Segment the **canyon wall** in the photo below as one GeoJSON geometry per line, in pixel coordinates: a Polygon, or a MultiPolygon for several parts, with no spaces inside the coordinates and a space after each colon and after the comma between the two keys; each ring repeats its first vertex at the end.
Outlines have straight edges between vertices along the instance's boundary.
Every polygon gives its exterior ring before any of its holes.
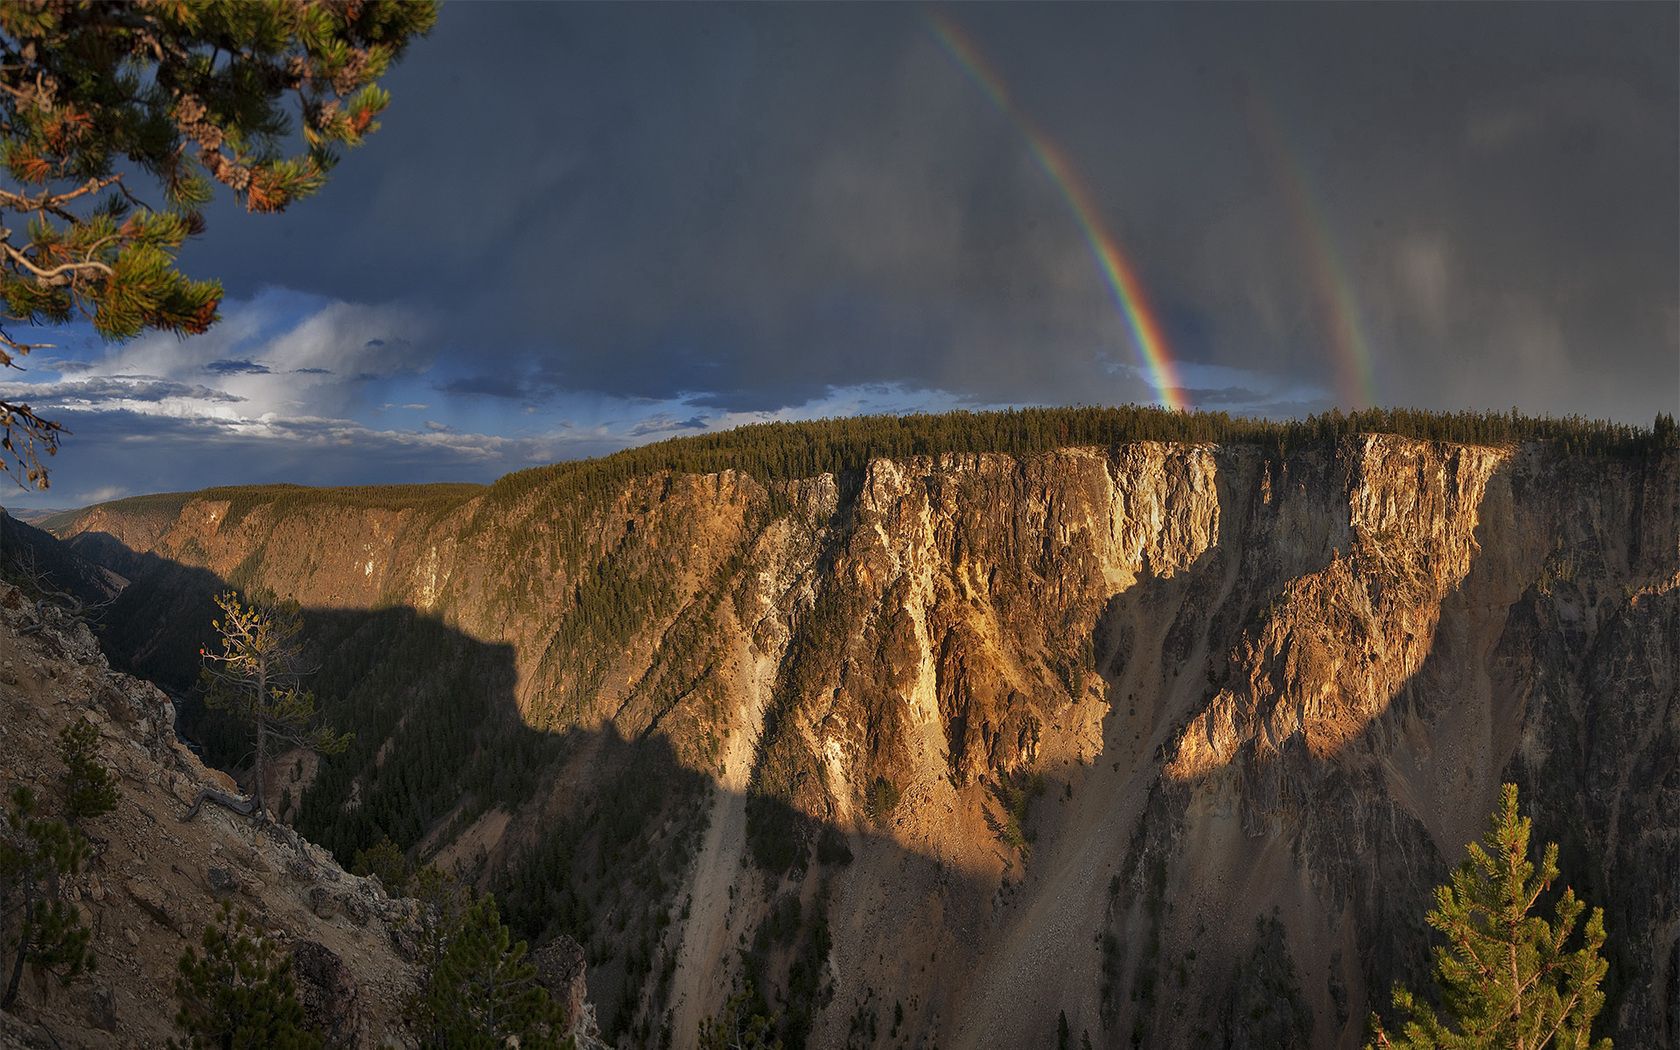
{"type": "Polygon", "coordinates": [[[1542,837],[1562,842],[1565,878],[1606,913],[1613,955],[1605,1029],[1627,1045],[1673,1045],[1680,1031],[1680,455],[1565,454],[1553,443],[1494,448],[1367,435],[1292,449],[1141,442],[1030,455],[956,454],[875,459],[861,472],[765,483],[746,472],[650,473],[597,489],[536,484],[438,490],[218,490],[105,504],[52,524],[79,552],[130,581],[105,638],[117,662],[170,684],[210,618],[204,595],[224,581],[295,598],[308,610],[321,655],[323,707],[359,732],[356,747],[300,789],[300,827],[343,853],[384,833],[497,889],[533,937],[571,933],[589,949],[592,997],[621,1043],[692,1045],[696,1026],[748,980],[809,1046],[1048,1045],[1060,1014],[1097,1046],[1356,1046],[1394,979],[1426,980],[1429,892],[1484,827],[1502,780],[1517,781],[1542,837]]]}

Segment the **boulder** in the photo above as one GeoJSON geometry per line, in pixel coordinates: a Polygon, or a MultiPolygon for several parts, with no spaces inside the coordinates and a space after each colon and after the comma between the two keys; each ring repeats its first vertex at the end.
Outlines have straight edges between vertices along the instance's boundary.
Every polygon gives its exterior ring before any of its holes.
{"type": "Polygon", "coordinates": [[[348,1047],[356,1044],[362,1020],[357,983],[336,952],[317,942],[304,940],[294,942],[291,948],[294,974],[300,1001],[311,1024],[324,1034],[329,1047],[348,1047]]]}
{"type": "Polygon", "coordinates": [[[229,793],[237,793],[239,789],[238,785],[232,776],[222,770],[205,767],[205,779],[209,781],[212,786],[229,793]]]}
{"type": "Polygon", "coordinates": [[[337,893],[336,898],[340,910],[359,926],[365,926],[372,916],[372,908],[367,899],[354,891],[337,893]]]}
{"type": "Polygon", "coordinates": [[[413,900],[402,898],[376,898],[371,902],[374,913],[383,921],[390,925],[412,924],[418,921],[420,907],[413,900]]]}
{"type": "Polygon", "coordinates": [[[118,1027],[118,1019],[114,992],[110,987],[103,984],[96,984],[89,990],[87,995],[88,1019],[95,1027],[107,1032],[116,1032],[118,1027]]]}

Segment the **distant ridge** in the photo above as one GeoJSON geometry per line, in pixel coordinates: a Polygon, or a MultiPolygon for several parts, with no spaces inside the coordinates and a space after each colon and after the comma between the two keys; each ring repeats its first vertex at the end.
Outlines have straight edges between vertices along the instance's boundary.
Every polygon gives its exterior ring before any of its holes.
{"type": "Polygon", "coordinates": [[[42,529],[57,533],[95,508],[119,508],[130,514],[172,516],[190,499],[224,499],[230,501],[229,517],[238,518],[256,504],[306,504],[322,501],[373,509],[402,509],[425,506],[448,510],[484,490],[484,486],[470,483],[435,483],[431,484],[316,487],[285,483],[211,487],[201,490],[158,493],[127,497],[71,510],[51,512],[36,522],[42,529]]]}
{"type": "MultiPolygon", "coordinates": [[[[93,505],[174,516],[189,497],[229,500],[234,519],[255,503],[296,502],[305,505],[321,501],[387,509],[418,508],[445,512],[482,493],[497,505],[552,485],[560,493],[597,492],[629,477],[663,471],[704,474],[733,469],[770,482],[861,471],[872,458],[987,452],[1026,455],[1072,446],[1105,446],[1137,441],[1265,445],[1282,451],[1369,433],[1473,445],[1503,446],[1529,441],[1560,441],[1566,450],[1630,454],[1680,444],[1672,416],[1659,415],[1650,427],[1580,417],[1531,416],[1513,412],[1439,412],[1411,409],[1373,409],[1349,413],[1337,411],[1279,422],[1207,411],[1179,412],[1151,406],[1025,408],[1000,411],[842,417],[796,422],[756,423],[708,434],[682,436],[597,457],[528,468],[505,475],[488,486],[464,483],[314,487],[291,484],[231,486],[129,497],[93,505]]],[[[38,512],[34,522],[53,533],[71,525],[90,508],[38,512]]]]}
{"type": "Polygon", "coordinates": [[[75,509],[67,508],[27,508],[11,509],[0,505],[0,511],[8,514],[15,519],[31,525],[38,525],[45,520],[56,515],[75,513],[75,509]]]}

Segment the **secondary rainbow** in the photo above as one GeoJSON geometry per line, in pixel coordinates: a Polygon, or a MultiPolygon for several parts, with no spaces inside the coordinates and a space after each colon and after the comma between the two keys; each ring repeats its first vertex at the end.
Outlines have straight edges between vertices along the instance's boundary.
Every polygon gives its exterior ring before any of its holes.
{"type": "Polygon", "coordinates": [[[1152,311],[1134,267],[1123,254],[1116,239],[1102,225],[1093,199],[1064,155],[1045,134],[1038,130],[1014,101],[1005,84],[955,22],[934,11],[927,16],[932,35],[972,81],[979,86],[998,111],[1011,121],[1022,133],[1038,166],[1045,172],[1069,206],[1142,357],[1145,375],[1161,405],[1181,412],[1188,407],[1159,320],[1152,311]]]}
{"type": "Polygon", "coordinates": [[[1340,395],[1350,408],[1370,407],[1377,403],[1371,352],[1353,287],[1323,210],[1315,204],[1306,167],[1290,149],[1270,106],[1256,92],[1248,91],[1245,97],[1250,123],[1286,199],[1300,236],[1320,301],[1325,309],[1336,359],[1340,395]]]}

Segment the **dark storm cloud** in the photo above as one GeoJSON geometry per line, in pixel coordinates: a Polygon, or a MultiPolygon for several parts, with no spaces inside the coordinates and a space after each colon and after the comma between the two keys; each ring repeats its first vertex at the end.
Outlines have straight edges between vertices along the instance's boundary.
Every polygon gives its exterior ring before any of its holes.
{"type": "MultiPolygon", "coordinates": [[[[156,334],[106,349],[87,330],[58,334],[0,394],[47,407],[74,431],[37,506],[217,483],[284,480],[323,484],[492,478],[505,470],[738,423],[846,414],[1152,399],[1133,344],[1066,199],[1034,158],[1027,130],[1001,114],[931,36],[923,10],[900,5],[656,6],[456,4],[388,80],[395,100],[378,135],[346,157],[323,194],[278,216],[249,216],[222,201],[182,260],[187,273],[225,280],[224,320],[203,337],[156,334]]],[[[974,38],[1043,142],[1056,144],[1138,272],[1178,358],[1190,401],[1240,414],[1302,415],[1359,393],[1354,354],[1365,352],[1382,402],[1603,415],[1642,421],[1680,404],[1680,78],[1673,50],[1680,14],[1673,5],[959,5],[944,12],[974,38]]]]}
{"type": "Polygon", "coordinates": [[[1199,405],[1211,408],[1218,408],[1230,405],[1245,405],[1265,400],[1268,396],[1261,392],[1242,387],[1202,389],[1192,388],[1184,390],[1188,399],[1199,405]]]}
{"type": "Polygon", "coordinates": [[[627,436],[634,438],[675,433],[684,430],[702,430],[707,428],[707,421],[702,417],[696,416],[681,420],[668,415],[660,415],[639,422],[627,430],[627,436]]]}
{"type": "Polygon", "coordinates": [[[204,366],[206,371],[220,375],[249,374],[270,374],[271,370],[265,365],[247,360],[224,359],[211,362],[204,366]]]}
{"type": "Polygon", "coordinates": [[[517,377],[509,375],[476,375],[453,379],[436,385],[436,389],[443,393],[454,395],[483,396],[506,399],[527,399],[535,392],[517,377]]]}
{"type": "MultiPolygon", "coordinates": [[[[221,209],[189,262],[227,278],[236,295],[271,282],[354,301],[448,306],[431,340],[474,365],[439,389],[528,401],[562,390],[656,399],[687,393],[708,409],[772,410],[850,383],[903,383],[988,401],[1089,401],[1151,396],[1131,368],[1135,353],[1067,208],[1012,127],[931,40],[918,9],[903,7],[456,5],[389,80],[396,100],[380,134],[341,166],[325,194],[277,220],[221,209]]],[[[1255,99],[1271,113],[1359,305],[1383,401],[1445,406],[1495,405],[1645,418],[1677,396],[1676,9],[1671,5],[1260,5],[966,6],[952,9],[1047,136],[1062,147],[1135,262],[1183,357],[1336,390],[1335,324],[1314,276],[1324,265],[1254,127],[1255,99]]]]}

